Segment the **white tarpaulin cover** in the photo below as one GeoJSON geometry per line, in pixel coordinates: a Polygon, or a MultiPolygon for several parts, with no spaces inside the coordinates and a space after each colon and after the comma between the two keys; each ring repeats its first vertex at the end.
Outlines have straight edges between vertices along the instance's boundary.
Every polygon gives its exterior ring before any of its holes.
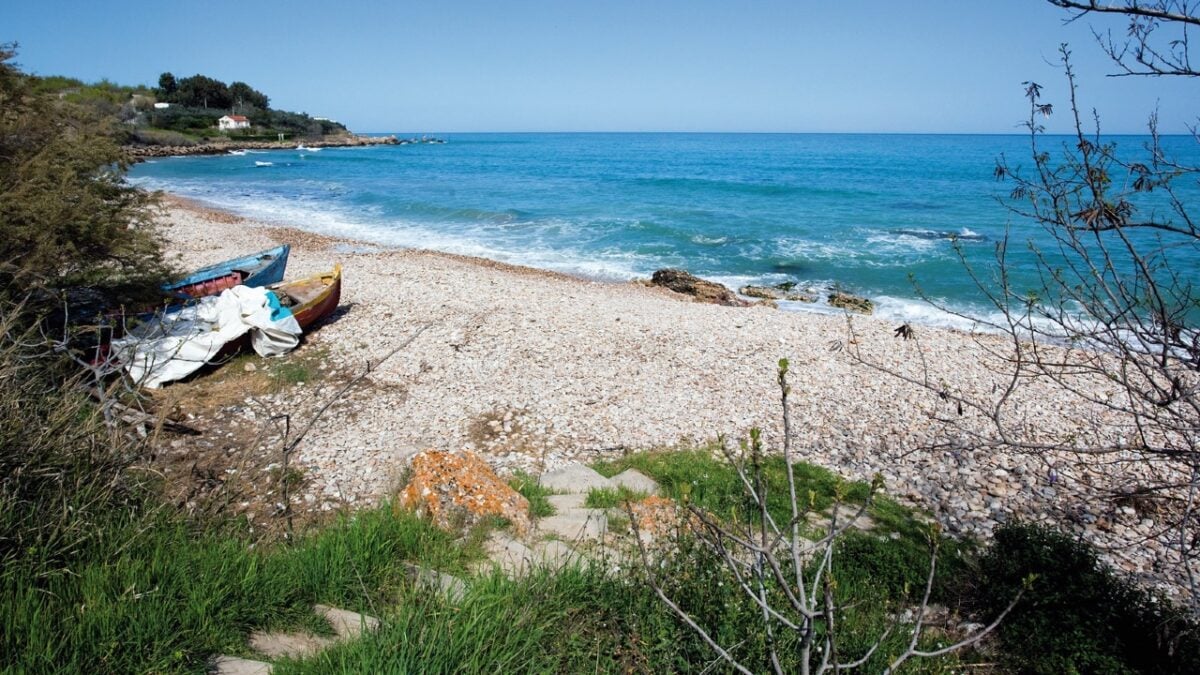
{"type": "Polygon", "coordinates": [[[250,331],[253,349],[261,356],[271,356],[286,353],[298,345],[301,330],[290,310],[281,306],[275,294],[263,288],[237,286],[224,291],[219,295],[202,298],[195,304],[154,319],[129,331],[126,336],[112,341],[112,351],[136,383],[151,388],[158,388],[164,383],[180,379],[195,371],[217,355],[223,346],[250,331]]]}

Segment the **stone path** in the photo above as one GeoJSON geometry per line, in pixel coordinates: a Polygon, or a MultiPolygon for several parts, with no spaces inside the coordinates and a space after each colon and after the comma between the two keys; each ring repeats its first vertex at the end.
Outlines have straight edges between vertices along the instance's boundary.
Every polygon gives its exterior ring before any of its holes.
{"type": "MultiPolygon", "coordinates": [[[[653,494],[658,491],[657,483],[634,469],[609,479],[581,464],[571,464],[541,476],[540,485],[557,492],[547,498],[555,510],[554,514],[537,520],[528,534],[520,539],[504,529],[493,532],[484,546],[488,557],[474,571],[485,574],[497,568],[507,576],[518,577],[540,567],[556,568],[585,560],[619,560],[622,556],[615,536],[609,537],[609,510],[586,507],[588,492],[597,489],[616,490],[621,487],[641,493],[653,494]]],[[[267,660],[286,658],[298,659],[310,657],[337,643],[357,639],[380,628],[378,618],[318,603],[312,610],[327,621],[336,637],[323,636],[305,632],[252,632],[249,641],[250,648],[267,660]]],[[[460,602],[467,590],[467,581],[449,574],[406,562],[409,579],[420,589],[443,594],[451,602],[460,602]]],[[[221,655],[213,660],[210,672],[220,675],[268,675],[274,666],[268,661],[221,655]]]]}
{"type": "MultiPolygon", "coordinates": [[[[581,464],[573,463],[542,475],[538,485],[556,492],[547,497],[555,513],[535,520],[525,536],[518,537],[510,530],[494,530],[484,546],[487,557],[474,568],[475,574],[487,574],[497,570],[510,578],[520,577],[538,568],[558,568],[578,562],[592,561],[610,565],[614,571],[639,555],[629,532],[610,532],[610,517],[619,510],[586,507],[589,492],[600,489],[615,490],[622,488],[645,495],[657,495],[660,487],[654,480],[631,468],[609,479],[581,464]]],[[[252,632],[249,647],[267,659],[310,657],[339,642],[357,639],[380,628],[380,620],[374,617],[324,605],[314,605],[313,611],[327,621],[336,637],[322,636],[304,632],[252,632]]],[[[468,582],[455,576],[406,562],[408,577],[417,589],[441,594],[452,603],[461,602],[468,589],[468,582]]],[[[213,660],[211,672],[223,675],[266,675],[272,672],[272,663],[223,655],[213,660]]],[[[665,518],[672,519],[675,507],[670,500],[653,496],[632,505],[633,516],[650,524],[659,515],[655,509],[666,508],[665,518]]],[[[810,514],[810,524],[819,529],[828,528],[828,513],[810,514]]],[[[865,514],[853,525],[868,532],[876,524],[865,514]]]]}
{"type": "Polygon", "coordinates": [[[541,475],[539,485],[556,493],[547,497],[555,513],[536,520],[530,534],[521,539],[505,531],[493,532],[485,546],[488,559],[475,568],[477,573],[485,573],[496,567],[509,577],[521,576],[538,567],[560,567],[566,564],[588,560],[619,564],[632,554],[631,547],[622,545],[623,536],[610,530],[609,518],[614,509],[588,508],[586,504],[589,491],[603,489],[616,490],[622,487],[639,493],[654,494],[659,490],[656,482],[632,468],[610,479],[581,464],[572,463],[541,475]]]}

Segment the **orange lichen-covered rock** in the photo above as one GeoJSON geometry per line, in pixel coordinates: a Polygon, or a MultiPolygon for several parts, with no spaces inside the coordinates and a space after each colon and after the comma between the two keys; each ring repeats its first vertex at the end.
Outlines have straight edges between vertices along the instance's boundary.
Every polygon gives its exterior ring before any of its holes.
{"type": "Polygon", "coordinates": [[[439,527],[450,530],[471,526],[488,516],[500,516],[510,521],[517,532],[523,534],[531,527],[528,501],[499,478],[485,461],[474,453],[466,451],[458,453],[428,450],[413,456],[411,478],[399,496],[398,504],[431,519],[439,527]]]}
{"type": "Polygon", "coordinates": [[[685,513],[675,502],[670,499],[658,496],[650,496],[639,501],[631,503],[629,507],[633,522],[639,537],[644,543],[649,543],[665,538],[670,538],[674,536],[685,513]]]}

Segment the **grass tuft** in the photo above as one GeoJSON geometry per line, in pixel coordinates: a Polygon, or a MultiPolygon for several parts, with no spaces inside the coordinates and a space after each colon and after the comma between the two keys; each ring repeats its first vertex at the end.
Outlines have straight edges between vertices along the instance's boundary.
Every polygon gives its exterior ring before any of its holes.
{"type": "Polygon", "coordinates": [[[648,493],[631,490],[623,485],[615,489],[609,488],[598,488],[590,490],[585,501],[585,506],[589,508],[609,509],[621,507],[628,502],[636,502],[646,498],[648,493]]]}
{"type": "Polygon", "coordinates": [[[530,515],[536,519],[553,515],[556,511],[547,498],[553,491],[543,487],[538,483],[538,478],[522,471],[517,471],[509,481],[509,485],[528,500],[530,504],[530,515]]]}

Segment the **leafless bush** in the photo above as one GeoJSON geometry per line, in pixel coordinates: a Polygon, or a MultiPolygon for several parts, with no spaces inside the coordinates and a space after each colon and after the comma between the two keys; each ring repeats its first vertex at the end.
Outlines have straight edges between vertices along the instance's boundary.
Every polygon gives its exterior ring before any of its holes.
{"type": "MultiPolygon", "coordinates": [[[[838,540],[865,514],[883,481],[877,476],[872,483],[870,496],[859,507],[845,511],[836,503],[824,532],[812,540],[802,534],[807,514],[798,493],[790,437],[788,362],[781,359],[778,374],[784,425],[783,452],[791,514],[787,522],[780,522],[769,512],[760,433],[754,431],[742,457],[723,447],[729,462],[736,470],[754,512],[742,522],[726,522],[693,505],[687,506],[694,523],[690,530],[705,552],[724,566],[748,602],[760,612],[760,624],[773,672],[784,673],[783,645],[798,645],[799,670],[806,675],[863,667],[890,637],[907,632],[898,652],[887,654],[887,672],[893,672],[909,659],[945,655],[978,643],[1001,623],[1025,592],[1019,591],[1008,606],[990,624],[952,644],[935,649],[920,649],[937,570],[939,529],[931,528],[929,571],[919,603],[911,612],[911,623],[904,623],[899,613],[864,652],[849,655],[839,640],[841,622],[848,608],[839,604],[833,563],[838,540]]],[[[722,645],[700,622],[671,598],[656,573],[657,557],[648,550],[637,528],[638,520],[631,511],[629,517],[649,582],[661,600],[730,666],[743,673],[754,672],[734,654],[734,645],[722,645]]]]}
{"type": "MultiPolygon", "coordinates": [[[[1086,114],[1077,96],[1076,78],[1067,46],[1060,47],[1061,64],[1067,82],[1073,134],[1058,146],[1047,138],[1041,121],[1055,111],[1036,82],[1024,83],[1030,113],[1024,125],[1030,141],[1027,163],[1000,156],[994,175],[1012,186],[1005,204],[1019,218],[1040,228],[1026,243],[1005,236],[995,247],[996,265],[989,271],[972,267],[958,249],[968,273],[999,319],[991,320],[959,314],[1004,337],[1006,346],[987,349],[998,364],[1002,383],[991,393],[971,393],[925,375],[902,374],[857,350],[850,351],[858,360],[931,390],[945,405],[935,417],[953,432],[942,436],[959,448],[1071,459],[1077,473],[1106,474],[1112,502],[1133,501],[1155,513],[1157,530],[1126,542],[1132,547],[1152,538],[1168,544],[1176,563],[1172,581],[1188,589],[1192,606],[1200,611],[1200,519],[1196,513],[1200,490],[1200,298],[1195,286],[1200,258],[1200,229],[1188,209],[1200,169],[1173,158],[1159,132],[1157,115],[1149,119],[1149,139],[1141,149],[1122,147],[1102,137],[1098,113],[1086,114]],[[1054,430],[1031,425],[1022,410],[1021,394],[1032,386],[1048,386],[1064,397],[1046,405],[1070,404],[1073,429],[1054,430]],[[1037,264],[1034,281],[1018,278],[1010,246],[1026,244],[1037,264]]],[[[1095,31],[1100,44],[1125,75],[1199,75],[1190,65],[1188,35],[1200,22],[1196,3],[1177,1],[1107,3],[1048,0],[1055,5],[1077,11],[1071,21],[1093,13],[1122,15],[1130,21],[1124,40],[1095,31]]]]}

